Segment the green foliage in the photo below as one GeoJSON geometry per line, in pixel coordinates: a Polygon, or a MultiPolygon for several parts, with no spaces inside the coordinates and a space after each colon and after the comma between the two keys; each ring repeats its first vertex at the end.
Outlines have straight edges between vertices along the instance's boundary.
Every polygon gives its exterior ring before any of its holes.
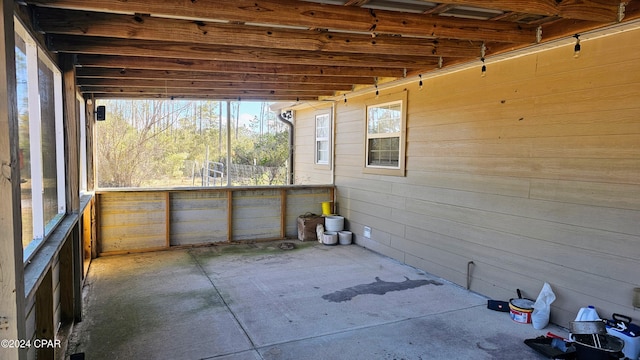
{"type": "MultiPolygon", "coordinates": [[[[206,160],[226,163],[226,144],[227,138],[226,115],[222,116],[223,103],[211,101],[198,102],[151,100],[145,101],[113,100],[107,102],[107,121],[97,123],[98,187],[156,187],[201,184],[199,177],[197,181],[191,178],[193,168],[198,175],[206,160]]],[[[225,166],[227,171],[236,171],[231,174],[233,184],[284,184],[285,178],[283,167],[287,164],[289,150],[287,129],[281,126],[272,113],[268,113],[266,105],[262,104],[262,113],[247,124],[239,124],[239,108],[232,103],[231,142],[232,146],[231,163],[240,166],[254,166],[250,171],[225,166]]]]}

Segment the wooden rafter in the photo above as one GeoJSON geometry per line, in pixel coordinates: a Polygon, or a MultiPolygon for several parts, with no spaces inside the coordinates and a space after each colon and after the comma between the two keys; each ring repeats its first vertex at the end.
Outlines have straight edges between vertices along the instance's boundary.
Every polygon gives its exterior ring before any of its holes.
{"type": "Polygon", "coordinates": [[[413,56],[418,54],[451,57],[467,57],[475,53],[481,42],[442,39],[438,40],[412,37],[382,36],[373,37],[367,34],[352,34],[323,31],[300,30],[258,26],[245,26],[241,27],[237,25],[175,19],[163,19],[146,16],[111,14],[51,9],[47,10],[40,8],[35,11],[37,28],[46,33],[143,40],[183,42],[187,43],[290,50],[374,54],[388,54],[413,56]]]}
{"type": "Polygon", "coordinates": [[[167,70],[122,69],[110,68],[99,68],[81,67],[76,69],[76,75],[80,83],[83,84],[85,79],[116,79],[123,81],[146,79],[166,80],[211,81],[244,82],[242,83],[257,82],[288,83],[313,84],[354,84],[371,85],[375,84],[375,78],[370,76],[327,76],[260,74],[234,73],[224,72],[187,71],[167,70]]]}
{"type": "Polygon", "coordinates": [[[436,65],[438,60],[431,56],[415,56],[388,54],[360,54],[334,53],[265,49],[258,50],[242,47],[237,47],[157,41],[117,39],[61,35],[55,35],[50,38],[49,45],[51,51],[70,53],[157,57],[189,60],[232,61],[242,63],[288,64],[297,65],[361,67],[420,68],[436,65]]]}
{"type": "MultiPolygon", "coordinates": [[[[377,67],[317,66],[259,63],[226,62],[209,60],[160,58],[125,56],[105,55],[86,55],[82,54],[77,56],[77,65],[83,67],[92,67],[126,69],[173,70],[183,70],[187,68],[193,71],[209,72],[213,71],[246,74],[250,73],[255,74],[307,75],[356,76],[391,77],[399,78],[404,77],[404,69],[377,67]]],[[[409,71],[414,69],[406,69],[409,71]]]]}
{"type": "Polygon", "coordinates": [[[371,86],[379,79],[389,80],[425,73],[439,68],[478,60],[484,45],[486,57],[614,24],[640,18],[640,0],[441,0],[417,5],[416,10],[429,9],[420,13],[408,12],[405,0],[384,0],[384,10],[375,8],[381,4],[370,0],[346,0],[328,5],[322,0],[266,0],[202,1],[168,0],[21,0],[16,7],[17,13],[24,23],[31,24],[51,52],[75,55],[77,83],[81,91],[105,97],[189,98],[218,99],[306,100],[334,95],[362,86],[371,86]]]}
{"type": "Polygon", "coordinates": [[[211,20],[293,26],[305,28],[319,28],[344,31],[397,34],[408,36],[428,36],[438,38],[450,38],[467,40],[528,43],[536,40],[536,26],[525,26],[508,22],[489,22],[478,20],[452,18],[383,10],[374,10],[357,7],[332,5],[293,0],[265,0],[258,3],[249,0],[196,2],[187,2],[179,0],[159,0],[155,1],[137,0],[120,1],[98,0],[27,0],[31,4],[57,8],[104,12],[138,14],[148,14],[159,17],[180,18],[205,21],[211,20]]]}

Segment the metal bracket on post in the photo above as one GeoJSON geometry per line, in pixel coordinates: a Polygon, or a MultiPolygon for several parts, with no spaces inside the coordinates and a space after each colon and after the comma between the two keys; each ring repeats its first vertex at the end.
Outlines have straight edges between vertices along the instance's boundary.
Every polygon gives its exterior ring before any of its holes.
{"type": "Polygon", "coordinates": [[[620,2],[618,10],[617,21],[617,22],[621,22],[624,18],[625,17],[626,3],[624,2],[620,2]]]}

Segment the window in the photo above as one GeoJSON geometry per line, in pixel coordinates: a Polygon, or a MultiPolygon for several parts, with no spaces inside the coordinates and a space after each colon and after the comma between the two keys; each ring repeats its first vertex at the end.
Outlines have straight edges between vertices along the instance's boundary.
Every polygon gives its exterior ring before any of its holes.
{"type": "Polygon", "coordinates": [[[24,260],[28,260],[60,221],[66,211],[62,109],[62,80],[61,73],[17,20],[15,22],[17,97],[19,132],[19,150],[21,181],[22,226],[23,234],[24,260]]]}
{"type": "Polygon", "coordinates": [[[315,164],[327,165],[329,164],[330,150],[330,141],[331,127],[330,118],[329,114],[321,114],[316,116],[315,135],[316,139],[315,144],[315,164]]]}
{"type": "Polygon", "coordinates": [[[366,131],[365,172],[388,175],[404,176],[406,109],[406,92],[389,95],[384,99],[380,99],[380,102],[367,104],[366,111],[366,131]]]}

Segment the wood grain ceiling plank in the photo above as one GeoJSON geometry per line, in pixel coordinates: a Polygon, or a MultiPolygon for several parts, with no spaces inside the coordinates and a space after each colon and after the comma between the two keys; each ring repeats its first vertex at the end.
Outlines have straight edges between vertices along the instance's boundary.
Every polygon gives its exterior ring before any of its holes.
{"type": "Polygon", "coordinates": [[[190,71],[162,70],[126,69],[104,68],[93,68],[81,67],[76,69],[76,76],[79,80],[86,79],[118,79],[122,81],[140,79],[151,79],[172,80],[205,81],[250,82],[300,83],[313,84],[354,84],[371,85],[375,84],[375,78],[370,76],[365,77],[347,76],[321,76],[299,75],[252,74],[190,71]]]}
{"type": "Polygon", "coordinates": [[[378,36],[374,38],[366,34],[351,34],[323,31],[284,29],[269,27],[225,24],[208,22],[91,12],[38,8],[34,10],[37,28],[42,32],[55,34],[78,35],[127,39],[163,41],[278,49],[335,52],[407,55],[412,56],[417,54],[448,57],[466,57],[476,53],[482,42],[475,42],[443,39],[439,40],[420,38],[412,38],[393,36],[378,36]]]}
{"type": "Polygon", "coordinates": [[[161,41],[136,40],[88,37],[69,35],[50,35],[48,41],[49,50],[56,52],[83,54],[122,55],[123,56],[140,56],[184,59],[226,61],[244,63],[257,63],[340,66],[357,67],[421,68],[431,67],[437,64],[438,59],[430,56],[413,56],[389,54],[366,54],[332,53],[237,47],[201,44],[191,44],[161,41]]]}
{"type": "MultiPolygon", "coordinates": [[[[402,78],[406,74],[404,69],[380,67],[357,67],[335,66],[314,66],[283,64],[253,63],[213,61],[209,60],[156,58],[128,56],[90,55],[79,54],[77,58],[77,66],[84,67],[99,67],[103,68],[165,70],[219,72],[262,74],[299,75],[321,76],[325,75],[334,76],[360,76],[402,78]]],[[[406,69],[407,73],[414,69],[406,69]]]]}
{"type": "Polygon", "coordinates": [[[144,0],[112,1],[108,0],[26,0],[30,4],[56,8],[131,14],[149,14],[153,16],[207,21],[212,20],[267,24],[279,26],[295,26],[307,28],[318,28],[345,31],[396,34],[415,36],[483,41],[530,43],[536,41],[536,27],[500,21],[488,21],[380,10],[375,10],[358,7],[333,5],[293,0],[265,0],[258,3],[250,0],[220,1],[144,0]]]}

